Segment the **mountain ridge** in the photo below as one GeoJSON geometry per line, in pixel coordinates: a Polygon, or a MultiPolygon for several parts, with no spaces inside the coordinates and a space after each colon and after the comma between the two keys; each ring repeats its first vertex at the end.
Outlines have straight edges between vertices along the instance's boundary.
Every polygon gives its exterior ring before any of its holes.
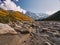
{"type": "Polygon", "coordinates": [[[46,18],[50,15],[43,13],[35,13],[28,11],[25,13],[28,17],[29,16],[34,19],[36,20],[46,18]]]}
{"type": "Polygon", "coordinates": [[[51,21],[60,21],[60,10],[58,11],[45,19],[42,20],[51,21]]]}

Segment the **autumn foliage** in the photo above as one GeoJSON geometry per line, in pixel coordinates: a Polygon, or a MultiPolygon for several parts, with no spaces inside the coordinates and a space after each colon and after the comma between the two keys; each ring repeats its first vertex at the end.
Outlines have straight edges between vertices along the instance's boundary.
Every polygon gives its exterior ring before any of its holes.
{"type": "Polygon", "coordinates": [[[18,20],[29,21],[34,21],[32,18],[20,12],[16,11],[8,11],[1,9],[0,10],[0,22],[6,22],[18,20]]]}

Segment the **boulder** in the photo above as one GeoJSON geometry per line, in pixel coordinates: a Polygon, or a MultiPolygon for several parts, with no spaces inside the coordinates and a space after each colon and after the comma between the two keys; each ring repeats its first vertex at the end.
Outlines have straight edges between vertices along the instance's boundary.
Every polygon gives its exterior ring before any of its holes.
{"type": "Polygon", "coordinates": [[[17,33],[14,29],[9,26],[10,25],[0,23],[0,34],[17,34],[17,33]]]}
{"type": "Polygon", "coordinates": [[[46,28],[42,28],[42,30],[43,30],[47,31],[51,29],[46,28]]]}

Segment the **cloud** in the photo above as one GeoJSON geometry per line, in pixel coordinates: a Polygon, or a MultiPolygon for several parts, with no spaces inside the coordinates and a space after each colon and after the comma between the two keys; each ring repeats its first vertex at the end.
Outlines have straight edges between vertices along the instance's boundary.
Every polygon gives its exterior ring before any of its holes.
{"type": "Polygon", "coordinates": [[[20,0],[15,0],[18,1],[20,0]]]}
{"type": "MultiPolygon", "coordinates": [[[[13,1],[9,0],[4,0],[6,1],[2,1],[4,2],[0,4],[0,8],[7,10],[12,10],[22,12],[25,14],[27,12],[19,6],[16,5],[13,1]]],[[[18,1],[20,0],[15,0],[18,1]]]]}

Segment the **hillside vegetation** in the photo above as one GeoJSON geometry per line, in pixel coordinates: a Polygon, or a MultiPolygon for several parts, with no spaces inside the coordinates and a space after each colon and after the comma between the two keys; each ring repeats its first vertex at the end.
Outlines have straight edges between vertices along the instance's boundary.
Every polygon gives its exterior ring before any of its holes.
{"type": "Polygon", "coordinates": [[[42,20],[49,21],[60,21],[60,11],[59,11],[55,13],[45,19],[42,20]]]}
{"type": "Polygon", "coordinates": [[[21,20],[26,21],[35,21],[33,19],[28,16],[21,13],[17,11],[8,11],[1,9],[0,10],[0,22],[5,23],[7,23],[11,21],[21,20]]]}

